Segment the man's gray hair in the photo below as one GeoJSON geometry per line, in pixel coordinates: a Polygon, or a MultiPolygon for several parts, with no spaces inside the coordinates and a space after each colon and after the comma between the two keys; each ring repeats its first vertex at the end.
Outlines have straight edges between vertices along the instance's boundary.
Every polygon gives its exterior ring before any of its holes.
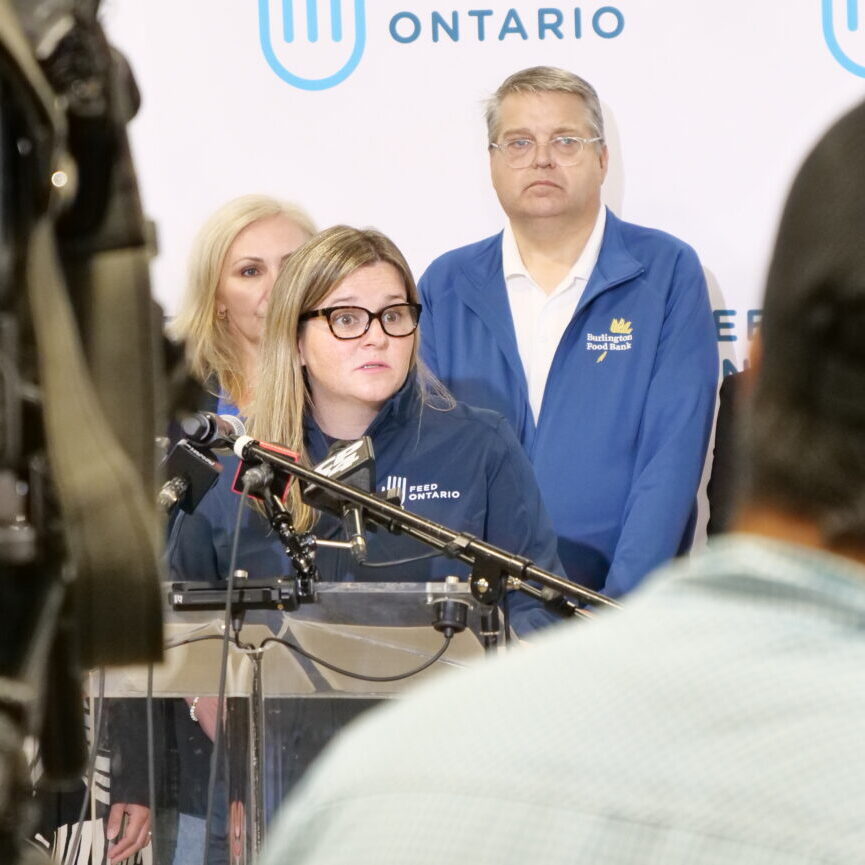
{"type": "Polygon", "coordinates": [[[598,137],[603,140],[598,144],[603,145],[604,133],[603,115],[597,93],[591,84],[571,72],[555,67],[539,66],[525,69],[513,74],[507,78],[487,101],[485,113],[490,144],[497,140],[500,130],[500,110],[503,99],[510,94],[539,93],[570,93],[581,97],[585,103],[588,122],[591,128],[592,137],[598,137]]]}

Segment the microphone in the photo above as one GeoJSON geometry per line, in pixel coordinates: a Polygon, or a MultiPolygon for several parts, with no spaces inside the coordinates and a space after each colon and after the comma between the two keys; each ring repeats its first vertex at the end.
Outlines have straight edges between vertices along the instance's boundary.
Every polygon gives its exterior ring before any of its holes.
{"type": "Polygon", "coordinates": [[[185,439],[181,439],[172,449],[164,463],[165,474],[170,478],[162,486],[157,497],[158,506],[168,514],[177,506],[188,513],[192,513],[210,488],[214,485],[222,469],[222,465],[211,454],[201,451],[185,439]]]}
{"type": "Polygon", "coordinates": [[[288,471],[254,458],[250,460],[244,458],[243,452],[246,445],[253,442],[262,450],[271,452],[295,462],[299,460],[299,455],[283,446],[254,440],[242,433],[232,442],[233,448],[240,461],[232,486],[233,492],[241,494],[246,483],[249,497],[261,501],[265,500],[262,493],[264,487],[270,488],[281,502],[286,502],[293,477],[288,471]]]}
{"type": "Polygon", "coordinates": [[[273,483],[274,477],[274,473],[270,465],[264,463],[260,463],[249,467],[244,471],[235,485],[241,485],[241,490],[246,487],[248,494],[253,495],[261,493],[273,483]]]}
{"type": "MultiPolygon", "coordinates": [[[[371,493],[375,488],[375,461],[372,441],[367,435],[353,442],[337,441],[330,447],[326,459],[313,468],[316,472],[371,493]]],[[[311,482],[302,490],[302,498],[309,505],[317,509],[331,513],[341,518],[353,557],[361,564],[367,560],[367,548],[361,507],[355,504],[341,502],[335,497],[311,482]]]]}
{"type": "Polygon", "coordinates": [[[182,419],[180,425],[186,439],[196,444],[207,447],[223,444],[231,444],[236,437],[245,435],[245,428],[243,422],[239,417],[232,415],[219,415],[209,412],[197,412],[182,419]]]}

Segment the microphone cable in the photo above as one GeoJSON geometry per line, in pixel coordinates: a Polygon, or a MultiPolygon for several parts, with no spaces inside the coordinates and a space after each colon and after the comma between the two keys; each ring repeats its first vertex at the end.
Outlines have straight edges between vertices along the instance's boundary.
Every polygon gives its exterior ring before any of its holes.
{"type": "Polygon", "coordinates": [[[158,862],[157,849],[157,833],[155,778],[155,741],[154,730],[153,677],[154,667],[151,662],[148,667],[146,702],[146,737],[148,784],[148,802],[150,810],[150,842],[153,862],[158,862]]]}
{"type": "Polygon", "coordinates": [[[249,490],[249,483],[245,480],[238,505],[230,555],[230,562],[227,576],[225,616],[220,664],[216,714],[216,722],[208,783],[203,856],[201,865],[206,865],[212,832],[213,808],[222,739],[223,707],[225,696],[231,625],[231,603],[242,519],[244,506],[248,498],[249,490]]]}
{"type": "Polygon", "coordinates": [[[431,552],[412,557],[381,562],[370,562],[368,561],[356,563],[361,567],[368,568],[384,568],[389,567],[402,566],[425,560],[442,557],[443,553],[436,551],[431,552]]]}
{"type": "Polygon", "coordinates": [[[409,671],[388,676],[372,676],[343,669],[316,656],[297,645],[281,638],[273,637],[266,638],[262,641],[261,648],[270,643],[277,643],[334,672],[358,680],[383,683],[397,681],[411,677],[430,667],[444,655],[450,645],[453,635],[445,632],[443,644],[436,653],[419,666],[409,671]]]}

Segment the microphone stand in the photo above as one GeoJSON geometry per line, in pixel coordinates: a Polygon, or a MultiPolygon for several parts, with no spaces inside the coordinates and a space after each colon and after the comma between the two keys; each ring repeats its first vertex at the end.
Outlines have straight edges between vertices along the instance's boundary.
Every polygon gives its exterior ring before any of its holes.
{"type": "Polygon", "coordinates": [[[244,488],[250,492],[255,491],[260,494],[268,520],[282,543],[284,550],[292,562],[297,576],[296,583],[296,597],[299,602],[315,601],[315,583],[320,579],[314,558],[315,544],[314,538],[309,534],[300,534],[296,531],[291,515],[280,498],[274,494],[273,487],[275,476],[271,462],[257,461],[258,465],[251,468],[244,473],[244,488]]]}
{"type": "Polygon", "coordinates": [[[266,484],[261,491],[268,519],[279,537],[285,550],[292,562],[297,575],[297,595],[300,602],[315,601],[315,583],[320,579],[314,557],[315,541],[311,535],[307,534],[302,535],[296,532],[291,515],[280,498],[274,494],[270,484],[266,484]]]}
{"type": "Polygon", "coordinates": [[[620,606],[617,602],[539,567],[527,558],[513,554],[469,534],[455,531],[441,524],[406,510],[383,499],[309,469],[274,451],[248,436],[239,436],[234,441],[234,452],[246,463],[272,465],[306,483],[313,483],[336,497],[346,506],[359,506],[363,512],[365,521],[380,525],[392,533],[403,533],[450,557],[472,565],[470,587],[473,595],[481,604],[496,605],[502,597],[506,586],[519,590],[543,601],[567,615],[583,615],[578,605],[558,595],[575,598],[579,603],[613,607],[620,606]],[[542,585],[543,590],[527,584],[529,580],[542,585]]]}

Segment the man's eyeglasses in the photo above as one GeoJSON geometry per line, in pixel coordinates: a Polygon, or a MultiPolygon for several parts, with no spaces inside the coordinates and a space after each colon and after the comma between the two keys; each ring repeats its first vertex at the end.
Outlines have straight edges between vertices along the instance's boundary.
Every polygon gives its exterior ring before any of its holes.
{"type": "MultiPolygon", "coordinates": [[[[534,139],[525,137],[517,137],[498,143],[492,143],[488,146],[500,152],[509,166],[515,168],[529,167],[535,160],[538,144],[534,139]]],[[[547,143],[555,162],[560,165],[565,167],[574,165],[578,163],[583,152],[585,145],[603,141],[601,137],[585,138],[564,135],[552,138],[547,143]]]]}
{"type": "Polygon", "coordinates": [[[376,313],[361,307],[341,306],[318,309],[301,314],[298,321],[302,322],[315,318],[325,318],[332,334],[337,338],[346,340],[360,338],[368,331],[373,320],[378,320],[385,334],[392,337],[404,337],[413,333],[417,328],[422,306],[416,303],[405,302],[387,306],[376,313]]]}

